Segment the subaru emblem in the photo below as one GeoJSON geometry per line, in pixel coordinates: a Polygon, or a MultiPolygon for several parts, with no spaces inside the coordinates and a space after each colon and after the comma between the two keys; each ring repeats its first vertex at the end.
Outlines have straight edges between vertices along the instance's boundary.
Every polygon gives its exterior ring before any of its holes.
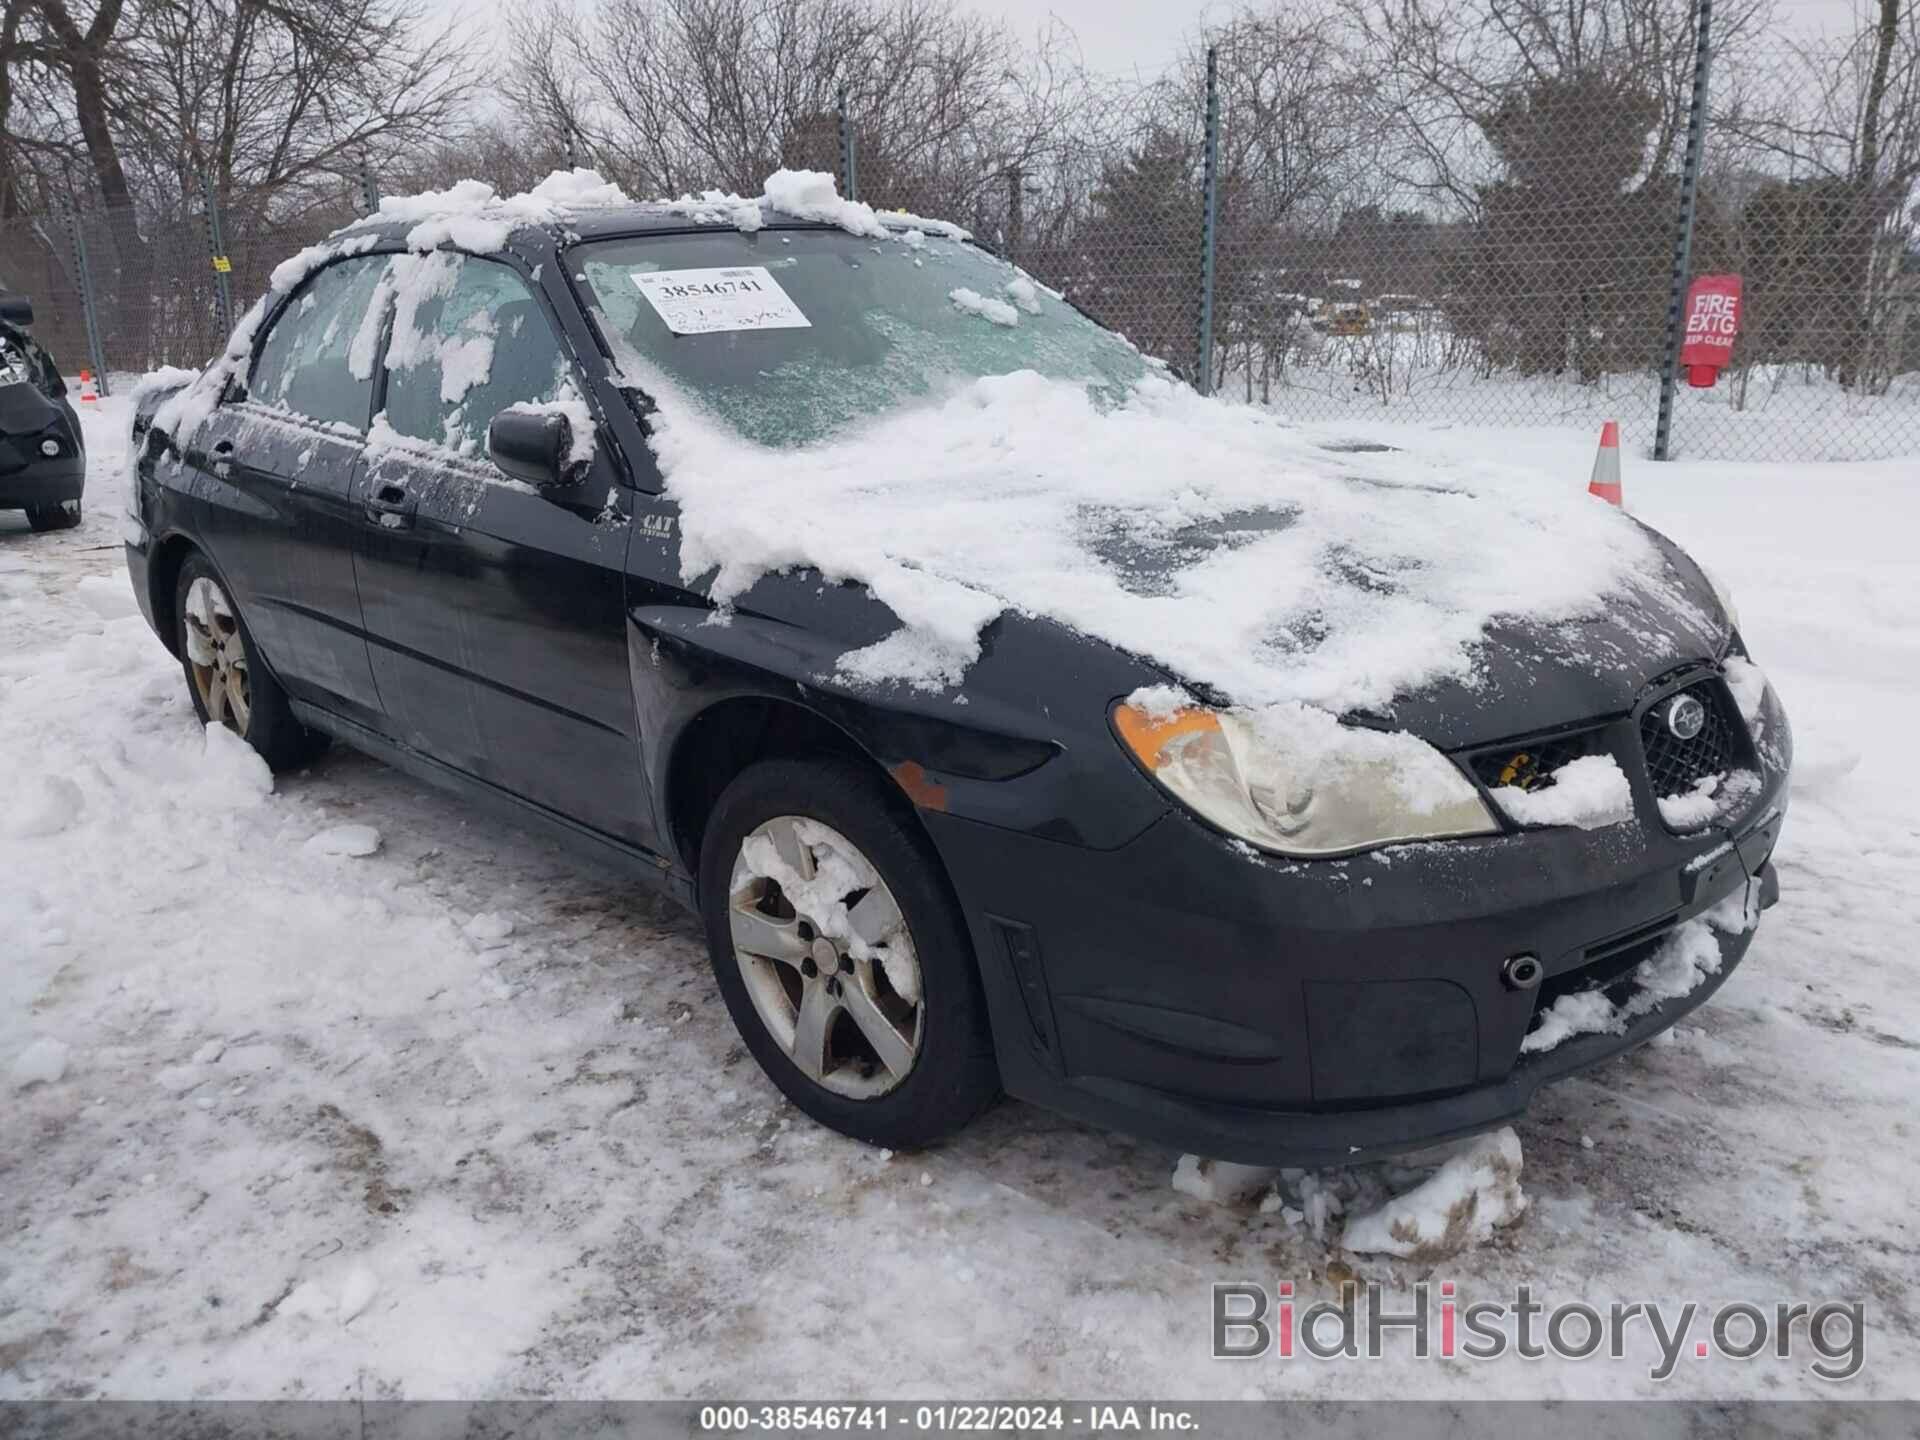
{"type": "Polygon", "coordinates": [[[1706,719],[1705,707],[1700,700],[1690,694],[1683,694],[1674,698],[1667,708],[1665,719],[1667,727],[1674,736],[1683,741],[1690,741],[1698,735],[1704,727],[1706,719]]]}

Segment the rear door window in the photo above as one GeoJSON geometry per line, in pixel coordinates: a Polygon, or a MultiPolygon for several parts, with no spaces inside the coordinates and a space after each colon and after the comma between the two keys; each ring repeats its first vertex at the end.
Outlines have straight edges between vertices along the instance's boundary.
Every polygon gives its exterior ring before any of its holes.
{"type": "Polygon", "coordinates": [[[400,435],[472,458],[483,456],[488,425],[495,414],[519,402],[552,402],[573,394],[572,367],[548,319],[526,282],[506,264],[445,252],[394,259],[395,315],[387,356],[386,422],[400,435]]]}
{"type": "Polygon", "coordinates": [[[315,273],[278,316],[258,354],[248,389],[252,399],[324,423],[340,423],[363,433],[368,426],[379,328],[383,321],[381,283],[387,257],[357,257],[336,262],[315,273]]]}

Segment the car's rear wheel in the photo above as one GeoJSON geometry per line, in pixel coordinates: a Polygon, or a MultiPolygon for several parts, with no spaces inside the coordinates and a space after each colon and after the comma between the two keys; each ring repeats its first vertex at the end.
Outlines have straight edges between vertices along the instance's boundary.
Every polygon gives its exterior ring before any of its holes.
{"type": "Polygon", "coordinates": [[[78,498],[50,505],[30,507],[25,512],[30,528],[35,532],[47,532],[74,528],[80,523],[82,516],[82,503],[78,498]]]}
{"type": "Polygon", "coordinates": [[[848,762],[777,760],[750,766],[723,791],[705,830],[700,867],[701,906],[716,977],[737,1029],[760,1065],[787,1096],[815,1120],[856,1139],[897,1148],[923,1147],[963,1126],[999,1093],[984,1001],[966,932],[929,846],[904,809],[865,772],[848,762]]]}
{"type": "Polygon", "coordinates": [[[183,562],[176,586],[177,645],[196,712],[203,723],[219,723],[248,742],[276,772],[304,764],[326,747],[326,737],[301,725],[293,716],[284,691],[259,659],[257,649],[223,581],[203,557],[195,553],[183,562]]]}

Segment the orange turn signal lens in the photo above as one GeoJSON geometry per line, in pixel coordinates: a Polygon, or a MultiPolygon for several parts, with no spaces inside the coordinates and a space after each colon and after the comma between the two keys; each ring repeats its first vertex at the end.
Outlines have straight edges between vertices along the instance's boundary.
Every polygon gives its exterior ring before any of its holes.
{"type": "Polygon", "coordinates": [[[1220,734],[1221,727],[1217,715],[1211,711],[1194,708],[1177,709],[1170,712],[1153,712],[1132,703],[1122,703],[1113,710],[1114,723],[1124,743],[1149,770],[1159,770],[1177,753],[1179,740],[1200,734],[1220,734]]]}

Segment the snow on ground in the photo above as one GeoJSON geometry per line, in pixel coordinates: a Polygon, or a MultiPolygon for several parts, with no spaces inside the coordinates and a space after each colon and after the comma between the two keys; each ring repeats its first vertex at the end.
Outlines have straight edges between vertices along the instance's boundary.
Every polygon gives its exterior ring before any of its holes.
{"type": "MultiPolygon", "coordinates": [[[[1521,415],[1589,431],[1595,438],[1604,419],[1620,422],[1623,454],[1651,455],[1655,435],[1660,381],[1652,370],[1606,374],[1591,386],[1566,375],[1520,376],[1506,371],[1483,377],[1448,354],[1459,343],[1441,325],[1414,332],[1379,331],[1359,337],[1310,337],[1269,397],[1274,410],[1319,422],[1375,421],[1389,415],[1398,422],[1506,431],[1521,415]]],[[[1788,457],[1816,457],[1821,460],[1907,459],[1920,447],[1920,372],[1899,376],[1882,395],[1846,389],[1802,365],[1763,365],[1702,390],[1680,383],[1674,395],[1670,453],[1682,460],[1780,461],[1788,457]]],[[[1234,399],[1263,394],[1257,376],[1249,387],[1245,368],[1229,367],[1217,392],[1234,399]]]]}
{"type": "MultiPolygon", "coordinates": [[[[1690,544],[1736,590],[1750,644],[1795,718],[1800,762],[1780,863],[1784,893],[1741,970],[1672,1039],[1545,1092],[1520,1124],[1526,1206],[1476,1248],[1439,1263],[1346,1251],[1340,1237],[1357,1200],[1311,1173],[1213,1204],[1171,1187],[1177,1155],[1009,1103],[936,1152],[890,1156],[829,1135],[792,1112],[744,1054],[713,988],[694,921],[605,873],[363,758],[339,752],[268,788],[248,756],[194,724],[180,673],[134,613],[120,566],[118,399],[88,417],[96,482],[84,527],[43,537],[0,515],[0,749],[9,770],[0,845],[0,1395],[780,1396],[1147,1393],[1186,1396],[1920,1395],[1914,1094],[1920,1089],[1919,772],[1904,749],[1920,687],[1913,464],[1625,466],[1629,506],[1690,544]],[[1668,1382],[1647,1379],[1653,1341],[1637,1329],[1629,1363],[1415,1361],[1404,1342],[1387,1361],[1209,1360],[1209,1282],[1253,1279],[1322,1300],[1347,1276],[1383,1282],[1396,1309],[1416,1279],[1454,1280],[1466,1300],[1528,1284],[1555,1300],[1862,1300],[1866,1370],[1843,1388],[1811,1378],[1804,1361],[1684,1359],[1668,1382]]],[[[1585,485],[1593,437],[1581,429],[1424,432],[1354,424],[1327,431],[1538,464],[1543,484],[1585,485]]],[[[1490,1157],[1408,1202],[1421,1216],[1445,1216],[1458,1184],[1507,1196],[1490,1157]]]]}

